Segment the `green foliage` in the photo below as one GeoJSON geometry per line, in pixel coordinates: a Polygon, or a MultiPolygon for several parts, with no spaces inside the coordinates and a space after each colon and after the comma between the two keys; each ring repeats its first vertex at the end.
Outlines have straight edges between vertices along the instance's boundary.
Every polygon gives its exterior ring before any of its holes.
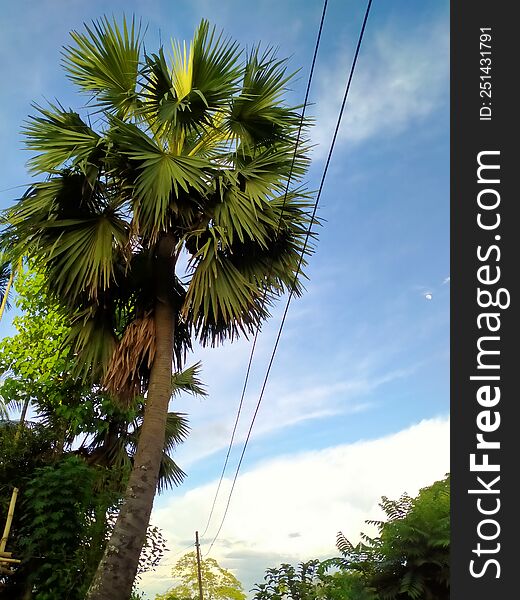
{"type": "Polygon", "coordinates": [[[316,560],[300,563],[296,568],[289,564],[284,563],[278,568],[272,568],[267,570],[264,578],[267,583],[259,584],[255,587],[255,600],[315,600],[320,584],[320,562],[316,560]]]}
{"type": "Polygon", "coordinates": [[[379,535],[374,538],[364,535],[358,545],[354,546],[339,532],[337,545],[344,559],[328,562],[345,569],[353,570],[361,574],[368,585],[376,589],[381,600],[444,600],[449,598],[450,566],[449,559],[450,537],[450,485],[448,477],[422,489],[415,499],[405,494],[398,500],[390,500],[384,496],[380,505],[388,517],[386,521],[368,521],[379,529],[379,535]]]}
{"type": "Polygon", "coordinates": [[[31,478],[35,469],[49,463],[55,451],[55,438],[52,432],[41,425],[33,423],[28,423],[26,428],[20,429],[19,424],[11,421],[0,421],[0,489],[14,486],[19,488],[23,487],[28,478],[31,478]]]}
{"type": "MultiPolygon", "coordinates": [[[[16,557],[20,550],[20,519],[22,515],[20,504],[26,485],[32,478],[36,470],[46,465],[51,461],[55,451],[55,439],[51,432],[42,426],[31,423],[21,431],[18,424],[8,421],[0,421],[0,528],[5,523],[14,487],[19,489],[18,502],[15,508],[14,516],[8,541],[8,550],[14,552],[16,557]]],[[[13,578],[9,576],[0,577],[0,582],[6,584],[13,584],[13,578]]],[[[15,599],[16,595],[11,585],[7,598],[15,599]]],[[[3,597],[1,591],[2,587],[0,585],[0,597],[3,597]]]]}
{"type": "MultiPolygon", "coordinates": [[[[19,272],[17,283],[17,306],[24,311],[15,321],[18,333],[1,341],[0,348],[0,363],[7,373],[0,385],[3,403],[8,407],[29,399],[38,416],[38,422],[26,422],[24,427],[9,420],[0,421],[0,518],[4,521],[14,485],[20,490],[8,548],[24,561],[16,575],[5,577],[6,592],[11,600],[21,597],[33,585],[40,598],[53,597],[53,589],[58,590],[63,598],[82,598],[100,559],[108,537],[113,527],[142,424],[144,405],[142,400],[129,407],[120,406],[97,388],[88,386],[74,377],[71,368],[71,350],[67,343],[68,328],[63,316],[46,292],[42,276],[33,270],[19,272]],[[79,434],[89,434],[88,445],[77,447],[79,434]],[[39,357],[47,368],[41,369],[34,357],[39,357]],[[59,527],[63,518],[69,528],[59,527]]],[[[184,474],[169,455],[189,432],[186,417],[172,412],[168,416],[164,462],[161,468],[160,489],[182,482],[184,474]]],[[[149,527],[138,569],[139,574],[154,568],[164,553],[165,541],[158,528],[149,527]]],[[[184,390],[194,394],[203,394],[204,390],[199,378],[200,364],[176,374],[173,383],[176,394],[184,390]]]]}
{"type": "MultiPolygon", "coordinates": [[[[119,495],[100,488],[100,480],[103,476],[103,472],[86,464],[83,460],[76,456],[70,455],[53,464],[35,469],[24,490],[16,513],[21,522],[16,535],[16,544],[13,548],[22,561],[14,580],[10,596],[13,600],[23,595],[23,590],[32,589],[34,600],[54,600],[59,597],[65,600],[83,600],[116,519],[119,495]]],[[[138,575],[155,568],[164,554],[165,540],[158,527],[149,527],[146,542],[139,561],[138,575]]]]}
{"type": "MultiPolygon", "coordinates": [[[[362,576],[354,572],[346,571],[339,571],[331,574],[322,572],[320,576],[320,583],[316,595],[316,599],[331,600],[379,600],[374,588],[368,587],[362,576]]],[[[320,568],[323,569],[323,563],[320,568]]]]}
{"type": "Polygon", "coordinates": [[[91,388],[72,376],[73,357],[70,347],[65,343],[69,328],[63,315],[47,293],[43,276],[33,270],[20,270],[17,275],[16,284],[17,296],[16,305],[23,313],[12,320],[18,334],[0,341],[0,371],[5,373],[0,385],[0,401],[6,406],[20,405],[27,402],[35,403],[37,411],[55,430],[57,439],[72,441],[75,435],[93,430],[93,414],[99,403],[99,394],[93,394],[91,388]]]}
{"type": "MultiPolygon", "coordinates": [[[[212,558],[201,560],[201,568],[203,595],[204,600],[245,600],[245,595],[241,584],[231,572],[223,568],[212,558]]],[[[180,582],[171,588],[164,594],[156,596],[156,600],[197,600],[199,596],[196,553],[192,552],[183,556],[176,564],[172,571],[172,577],[180,582]]]]}
{"type": "Polygon", "coordinates": [[[16,289],[19,294],[16,304],[23,314],[14,318],[13,324],[20,335],[10,338],[6,338],[0,341],[0,370],[10,376],[0,384],[0,394],[5,402],[23,402],[27,398],[55,396],[56,388],[55,375],[68,371],[69,358],[63,348],[63,340],[67,330],[62,317],[57,310],[48,303],[46,295],[43,290],[44,282],[43,277],[33,272],[19,272],[16,282],[16,289]]]}
{"type": "Polygon", "coordinates": [[[82,599],[82,589],[86,576],[83,555],[86,549],[84,545],[95,522],[93,499],[94,473],[80,458],[69,456],[55,465],[44,467],[35,471],[34,476],[26,488],[23,500],[22,549],[25,563],[19,568],[28,572],[27,580],[36,591],[34,596],[35,600],[52,600],[57,597],[73,600],[82,599]]]}
{"type": "MultiPolygon", "coordinates": [[[[65,317],[47,292],[42,275],[32,268],[19,272],[16,283],[17,295],[16,305],[23,313],[13,320],[18,334],[0,341],[0,368],[7,374],[0,383],[0,402],[7,408],[29,400],[41,421],[52,433],[56,452],[70,451],[78,435],[88,436],[89,442],[78,450],[90,463],[118,470],[124,475],[120,482],[121,489],[130,470],[143,420],[144,399],[140,397],[126,406],[114,400],[97,385],[88,385],[75,376],[73,368],[73,354],[68,339],[70,328],[65,317]]],[[[186,475],[171,458],[174,448],[185,439],[189,432],[186,416],[174,412],[168,414],[165,441],[165,447],[158,486],[160,491],[179,485],[186,475]]],[[[187,393],[205,396],[204,387],[200,380],[200,362],[174,374],[172,381],[173,394],[187,393]]]]}
{"type": "Polygon", "coordinates": [[[282,564],[277,568],[268,569],[264,577],[265,583],[257,584],[254,590],[254,600],[378,600],[371,589],[367,587],[365,583],[358,574],[345,571],[339,571],[332,573],[327,572],[328,564],[317,560],[299,563],[297,567],[287,564],[282,564]]]}
{"type": "Polygon", "coordinates": [[[446,478],[422,489],[415,499],[405,494],[397,501],[383,497],[380,505],[387,517],[387,521],[367,521],[378,528],[379,536],[372,538],[362,533],[362,540],[356,547],[340,532],[337,538],[337,546],[342,556],[321,561],[313,560],[299,564],[297,568],[287,564],[266,571],[265,582],[254,587],[256,600],[449,600],[449,554],[450,536],[449,475],[446,478]]]}

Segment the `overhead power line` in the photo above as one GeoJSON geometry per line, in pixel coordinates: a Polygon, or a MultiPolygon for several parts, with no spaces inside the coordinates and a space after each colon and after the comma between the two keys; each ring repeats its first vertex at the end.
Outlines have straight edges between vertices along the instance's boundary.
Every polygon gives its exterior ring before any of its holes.
{"type": "Polygon", "coordinates": [[[262,386],[260,394],[246,438],[239,461],[237,466],[224,513],[219,527],[205,556],[209,554],[220,533],[226,518],[238,476],[257,415],[260,407],[281,336],[285,322],[290,303],[292,299],[296,282],[306,250],[319,203],[324,184],[334,149],[350,88],[366,26],[367,21],[371,10],[372,0],[369,0],[367,5],[355,52],[348,78],[336,125],[327,157],[316,198],[312,215],[297,269],[284,311],[278,332],[262,386]]]}
{"type": "MultiPolygon", "coordinates": [[[[283,200],[275,237],[277,237],[280,229],[296,158],[305,116],[316,61],[328,2],[328,0],[325,0],[322,13],[309,74],[295,146],[283,200]]],[[[209,527],[214,511],[216,503],[221,487],[228,463],[235,436],[243,405],[244,399],[248,384],[253,358],[255,353],[256,345],[260,329],[260,324],[256,329],[250,354],[243,386],[235,420],[226,456],[206,526],[201,536],[203,538],[209,527]]],[[[267,286],[265,286],[261,303],[261,310],[265,305],[267,294],[267,286]]],[[[267,280],[269,280],[273,267],[273,261],[271,261],[268,273],[267,280]]]]}

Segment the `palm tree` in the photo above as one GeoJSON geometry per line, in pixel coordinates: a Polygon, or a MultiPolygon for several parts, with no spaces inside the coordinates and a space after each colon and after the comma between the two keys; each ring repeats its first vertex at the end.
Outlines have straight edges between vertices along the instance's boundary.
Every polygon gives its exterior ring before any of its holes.
{"type": "MultiPolygon", "coordinates": [[[[106,427],[98,430],[93,436],[87,448],[81,446],[76,452],[83,455],[89,464],[104,466],[111,470],[116,466],[116,472],[124,473],[125,468],[132,464],[135,456],[144,418],[144,406],[143,402],[137,402],[136,417],[130,420],[125,416],[114,413],[106,419],[106,427]]],[[[186,474],[171,457],[175,448],[187,438],[189,431],[188,419],[183,413],[168,412],[166,421],[165,436],[157,486],[158,493],[182,484],[186,474]]],[[[197,396],[205,396],[206,392],[199,378],[200,362],[174,374],[172,378],[172,396],[188,393],[197,396]]]]}
{"type": "Polygon", "coordinates": [[[212,345],[255,331],[269,314],[268,309],[273,300],[292,286],[299,295],[298,266],[309,221],[309,196],[299,182],[309,164],[305,144],[295,150],[301,120],[298,107],[287,106],[284,96],[289,78],[286,61],[277,59],[272,49],[241,52],[237,43],[222,37],[203,20],[189,45],[173,42],[171,55],[144,52],[140,27],[123,21],[122,28],[104,18],[81,33],[72,32],[73,45],[64,48],[64,64],[68,78],[90,97],[86,117],[57,104],[36,108],[25,127],[27,147],[37,154],[28,162],[33,173],[45,175],[6,213],[2,244],[14,256],[29,255],[45,273],[49,288],[69,316],[79,372],[84,377],[100,381],[105,389],[126,403],[139,394],[146,397],[146,407],[126,496],[105,554],[89,592],[89,600],[125,599],[129,596],[154,499],[172,390],[172,365],[179,371],[194,334],[202,344],[212,345]]]}

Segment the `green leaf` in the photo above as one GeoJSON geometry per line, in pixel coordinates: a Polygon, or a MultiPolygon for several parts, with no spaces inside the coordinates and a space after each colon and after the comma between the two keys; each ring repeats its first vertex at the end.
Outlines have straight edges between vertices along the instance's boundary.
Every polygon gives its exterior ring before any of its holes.
{"type": "Polygon", "coordinates": [[[97,106],[125,117],[132,113],[135,109],[137,101],[136,85],[139,67],[140,41],[140,29],[135,27],[134,19],[129,27],[124,17],[121,30],[115,21],[111,22],[106,18],[92,22],[92,28],[85,25],[86,33],[70,32],[75,45],[64,47],[63,63],[69,78],[85,92],[93,93],[97,101],[97,106]]]}

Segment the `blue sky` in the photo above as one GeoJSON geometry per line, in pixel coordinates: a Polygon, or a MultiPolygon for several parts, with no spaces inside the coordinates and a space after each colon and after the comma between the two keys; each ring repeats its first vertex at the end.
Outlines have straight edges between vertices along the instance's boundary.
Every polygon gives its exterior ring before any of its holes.
{"type": "MultiPolygon", "coordinates": [[[[449,354],[449,2],[436,0],[418,2],[374,0],[341,131],[320,202],[319,215],[324,222],[314,256],[309,260],[307,293],[292,305],[225,527],[212,553],[223,565],[233,569],[248,589],[262,578],[264,569],[281,560],[294,561],[333,554],[335,534],[340,528],[354,540],[364,520],[375,513],[379,496],[416,491],[448,472],[449,354]],[[323,494],[313,501],[313,494],[319,479],[323,494]],[[297,513],[302,526],[286,525],[297,513]],[[293,479],[291,471],[309,474],[293,479]]],[[[233,0],[155,1],[146,2],[20,0],[3,6],[1,43],[3,92],[0,98],[0,191],[29,182],[19,130],[33,103],[58,98],[65,106],[80,107],[83,101],[67,81],[59,65],[61,45],[68,43],[68,31],[102,15],[136,14],[148,27],[146,43],[151,50],[172,38],[189,39],[203,16],[246,46],[260,42],[279,47],[279,56],[290,56],[293,69],[303,68],[293,85],[292,100],[302,101],[322,5],[319,1],[261,0],[251,5],[233,0]]],[[[243,340],[217,349],[197,349],[192,360],[201,359],[210,397],[204,400],[180,399],[174,407],[190,415],[192,434],[176,456],[189,475],[182,488],[157,498],[153,518],[167,533],[171,550],[166,566],[144,579],[144,588],[151,594],[171,586],[168,564],[198,528],[203,531],[230,436],[251,344],[243,340]]],[[[365,1],[330,1],[312,91],[310,112],[317,119],[311,138],[317,145],[307,183],[312,190],[318,185],[365,7],[365,1]]],[[[283,307],[279,305],[260,337],[229,472],[232,476],[266,368],[283,307]]],[[[0,207],[8,206],[21,190],[1,191],[0,207]]],[[[203,541],[203,553],[219,522],[216,517],[203,541]]],[[[0,327],[0,336],[11,332],[7,319],[0,327]]]]}

